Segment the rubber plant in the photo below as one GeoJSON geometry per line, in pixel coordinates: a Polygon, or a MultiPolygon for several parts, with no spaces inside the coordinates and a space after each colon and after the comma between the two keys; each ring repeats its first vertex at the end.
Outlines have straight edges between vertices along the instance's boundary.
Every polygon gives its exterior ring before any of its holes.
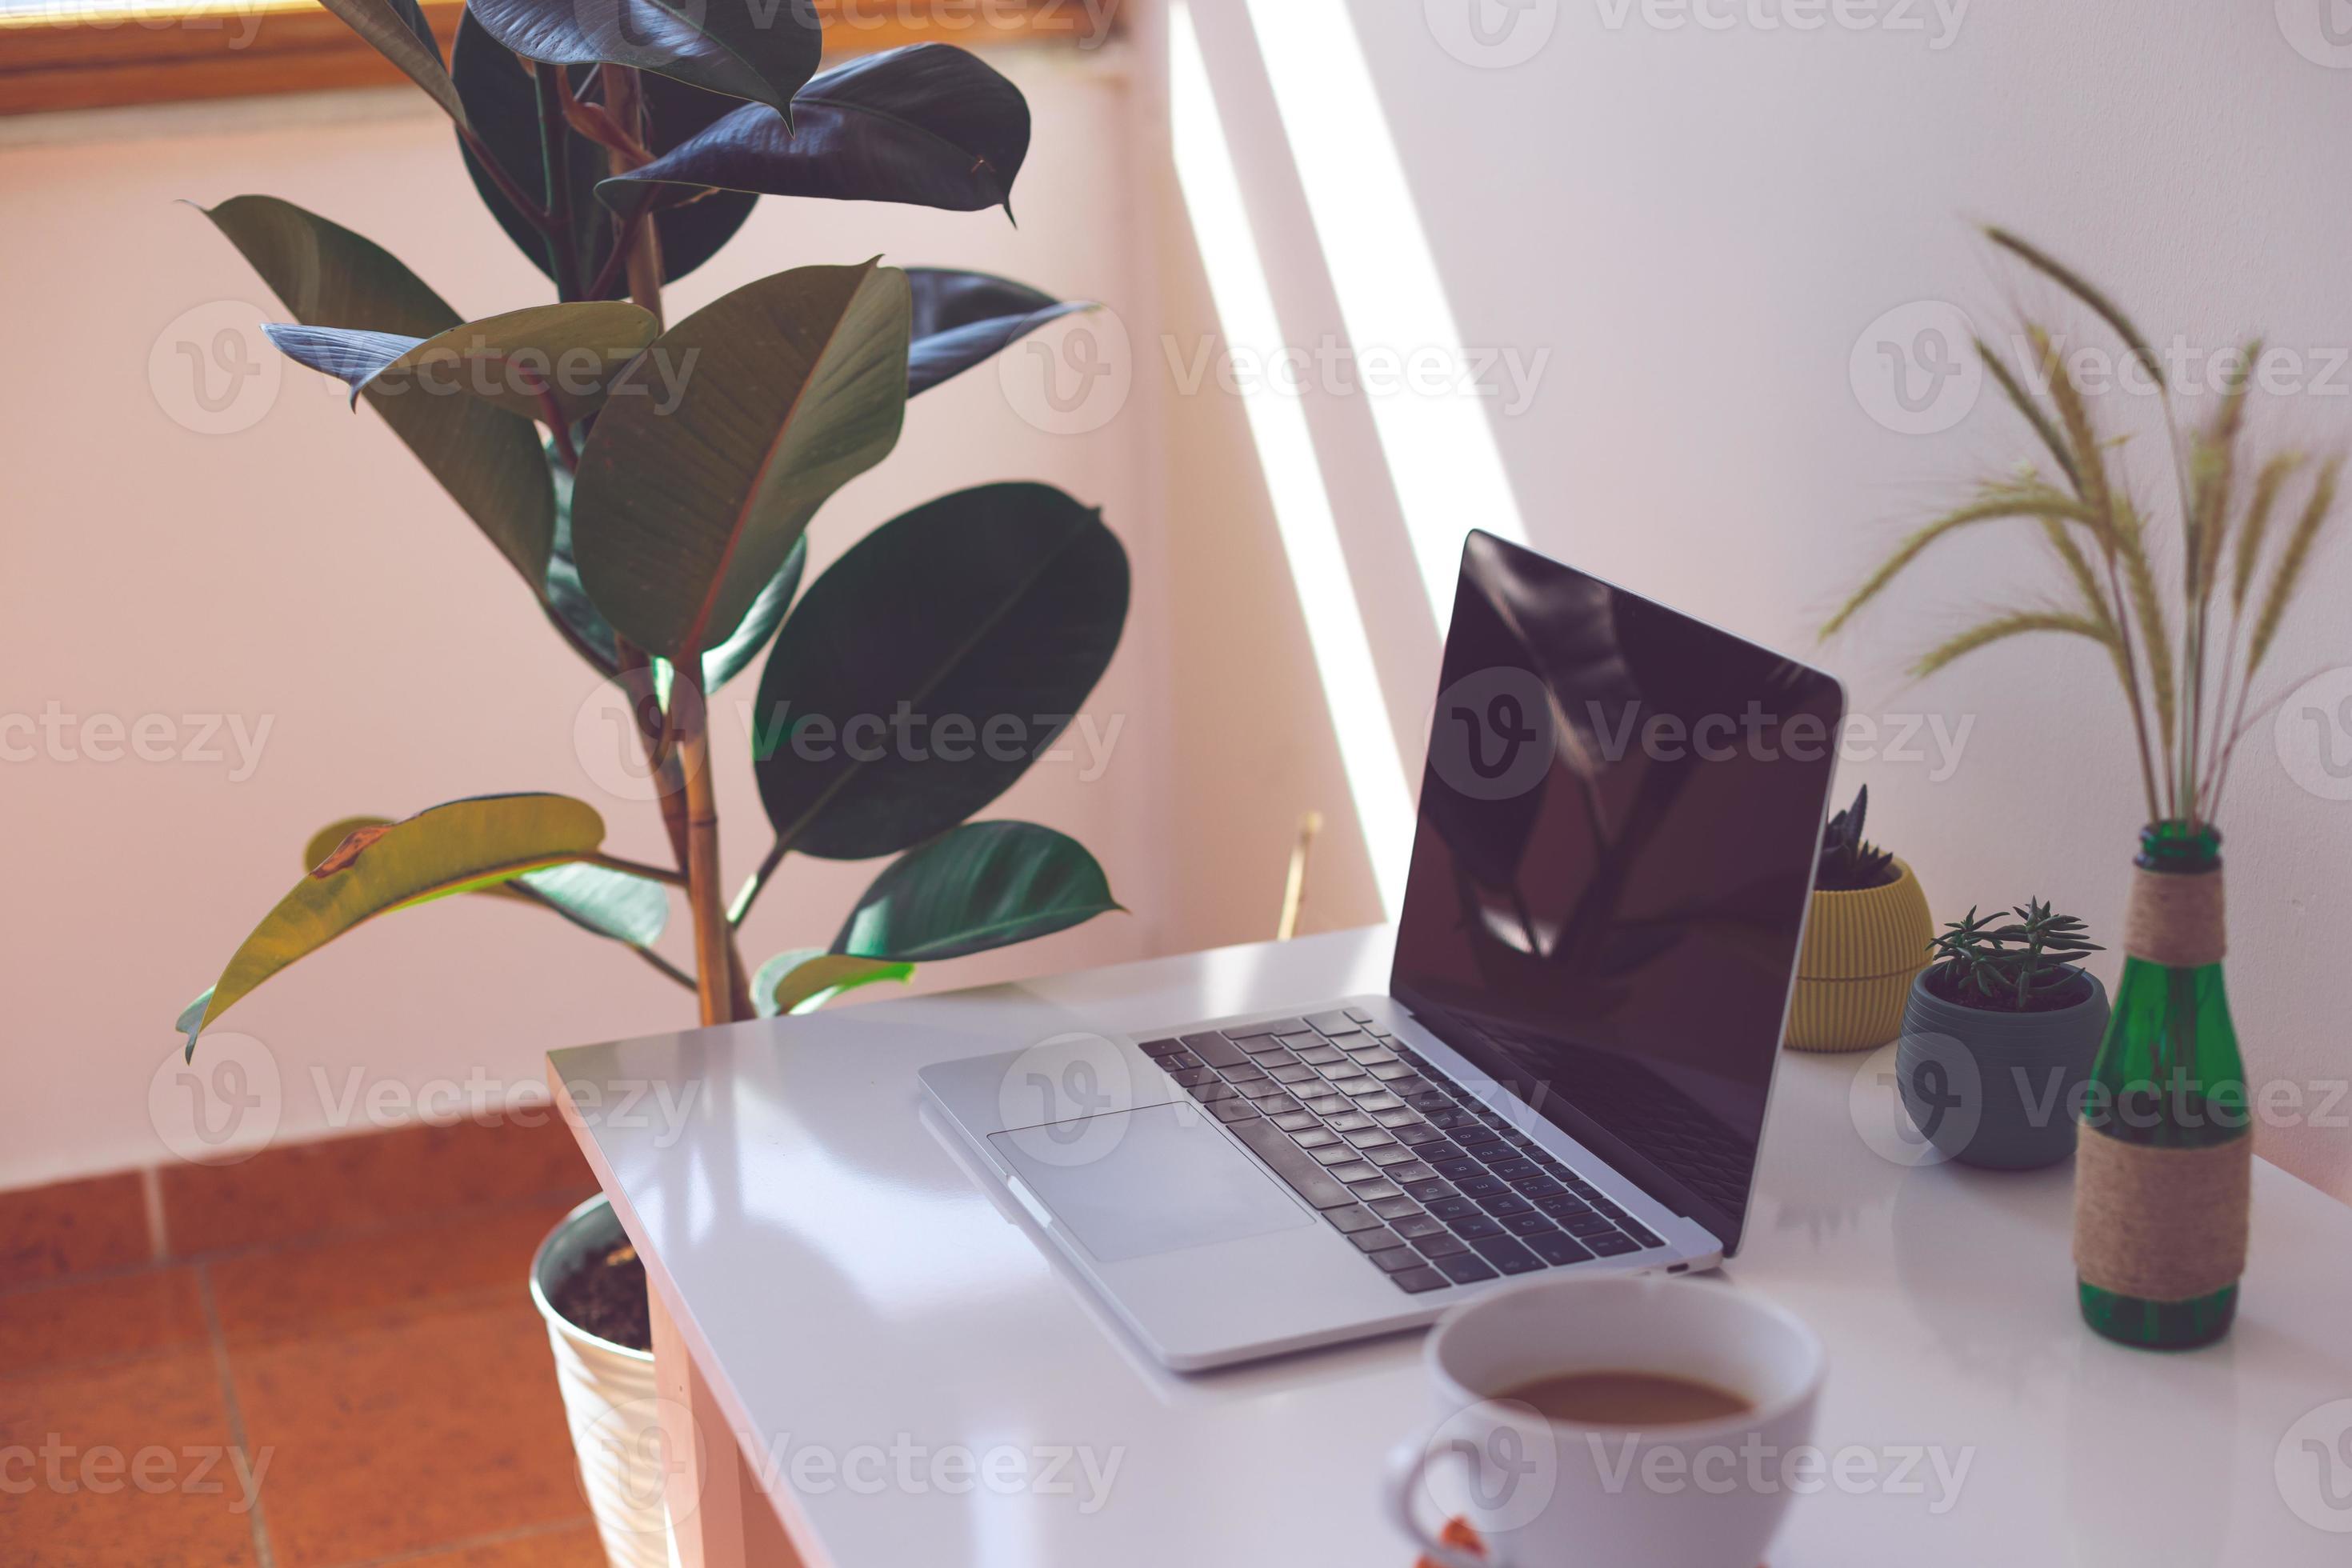
{"type": "Polygon", "coordinates": [[[626,690],[667,834],[670,864],[627,862],[604,852],[604,821],[587,803],[551,793],[455,800],[398,821],[346,818],[311,841],[308,874],[266,915],[180,1022],[191,1055],[202,1031],[271,974],[373,916],[457,892],[486,891],[549,907],[696,990],[705,1024],[788,1011],[913,966],[1049,934],[1117,908],[1099,864],[1079,843],[1042,825],[967,820],[1011,786],[1078,709],[1113,655],[1129,599],[1127,557],[1095,510],[1043,483],[993,484],[951,493],[873,529],[802,594],[810,523],[836,489],[893,452],[908,403],[1061,314],[1087,308],[991,275],[866,261],[775,271],[671,323],[662,291],[730,240],[761,195],[1005,211],[1030,141],[1029,108],[1014,85],[970,52],[927,42],[819,71],[822,33],[811,7],[694,7],[642,16],[558,0],[473,0],[445,56],[414,0],[325,0],[448,115],[467,175],[493,218],[546,276],[554,298],[468,322],[387,250],[324,217],[268,195],[236,196],[206,214],[268,282],[293,321],[267,329],[284,353],[350,383],[480,529],[546,622],[583,662],[626,690]],[[893,857],[825,945],[784,953],[750,973],[735,932],[789,853],[846,860],[893,857]],[[721,887],[708,697],[761,656],[751,761],[773,837],[755,874],[730,897],[721,887]],[[844,729],[909,715],[1066,715],[969,746],[854,744],[844,729]],[[676,891],[693,919],[691,973],[654,952],[676,891]]]}

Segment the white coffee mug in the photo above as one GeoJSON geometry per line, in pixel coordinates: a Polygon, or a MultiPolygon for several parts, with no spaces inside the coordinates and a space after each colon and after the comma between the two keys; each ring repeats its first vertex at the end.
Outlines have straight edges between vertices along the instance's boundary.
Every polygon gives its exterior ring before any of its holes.
{"type": "Polygon", "coordinates": [[[1447,1314],[1426,1339],[1425,1354],[1442,1418],[1425,1438],[1398,1449],[1386,1497],[1391,1518],[1431,1560],[1448,1568],[1757,1568],[1780,1524],[1791,1496],[1784,1465],[1809,1442],[1827,1359],[1818,1337],[1790,1311],[1719,1279],[1655,1276],[1542,1277],[1471,1301],[1447,1314]],[[1496,1397],[1544,1377],[1582,1372],[1641,1372],[1708,1384],[1748,1401],[1743,1414],[1643,1431],[1549,1420],[1525,1403],[1496,1397]],[[1487,1551],[1483,1558],[1440,1542],[1417,1516],[1416,1500],[1447,1466],[1458,1465],[1461,1499],[1449,1506],[1477,1531],[1487,1551]]]}

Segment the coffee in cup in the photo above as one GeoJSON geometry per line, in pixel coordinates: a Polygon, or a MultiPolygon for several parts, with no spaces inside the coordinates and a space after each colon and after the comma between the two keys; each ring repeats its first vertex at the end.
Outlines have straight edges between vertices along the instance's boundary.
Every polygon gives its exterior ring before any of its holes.
{"type": "Polygon", "coordinates": [[[1808,1443],[1826,1363],[1820,1340],[1792,1313],[1717,1279],[1544,1276],[1459,1306],[1433,1329],[1423,1352],[1441,1415],[1429,1436],[1399,1451],[1389,1485],[1390,1513],[1429,1559],[1448,1568],[1755,1568],[1779,1529],[1791,1496],[1780,1480],[1779,1458],[1808,1443]],[[1440,1541],[1422,1518],[1432,1500],[1477,1530],[1487,1552],[1475,1557],[1440,1541]],[[1439,1499],[1432,1482],[1454,1484],[1459,1496],[1439,1499]]]}

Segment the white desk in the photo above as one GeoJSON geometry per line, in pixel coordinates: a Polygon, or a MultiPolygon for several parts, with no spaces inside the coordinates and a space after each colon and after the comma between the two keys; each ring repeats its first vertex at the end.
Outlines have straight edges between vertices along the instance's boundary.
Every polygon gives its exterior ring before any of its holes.
{"type": "MultiPolygon", "coordinates": [[[[753,1456],[782,1451],[781,1483],[769,1493],[802,1557],[846,1568],[1408,1567],[1412,1554],[1379,1519],[1376,1481],[1390,1447],[1431,1416],[1414,1335],[1183,1379],[1157,1370],[1058,1271],[1024,1222],[1003,1213],[925,1119],[914,1071],[925,1063],[1087,1026],[1141,1030],[1255,1009],[1288,1008],[1385,985],[1385,930],[1265,943],[1020,985],[551,1054],[551,1079],[599,1088],[576,1127],[668,1310],[677,1339],[662,1348],[672,1387],[693,1388],[753,1456]],[[1099,1466],[1117,1460],[1106,1502],[1087,1513],[1089,1481],[1074,1463],[1065,1490],[997,1491],[953,1468],[1003,1448],[1042,1471],[1053,1451],[1091,1448],[1099,1466]],[[695,1093],[683,1126],[668,1125],[651,1092],[625,1116],[616,1101],[636,1084],[695,1093]],[[803,1447],[827,1451],[855,1473],[793,1485],[803,1447]]],[[[2208,1351],[2166,1357],[2114,1348],[2076,1321],[2068,1257],[2069,1168],[2021,1174],[1904,1168],[1875,1155],[1855,1131],[1848,1096],[1863,1058],[1791,1056],[1782,1066],[1738,1287],[1771,1293],[1810,1319],[1832,1349],[1832,1367],[1817,1439],[1830,1448],[1974,1450],[1956,1503],[1938,1518],[1924,1495],[1846,1495],[1832,1488],[1798,1501],[1773,1568],[2097,1564],[2097,1568],[2352,1563],[2352,1533],[2323,1533],[2291,1510],[2273,1466],[2288,1429],[2315,1407],[2352,1397],[2352,1211],[2258,1161],[2252,1263],[2232,1337],[2208,1351]]],[[[2315,1456],[2292,1444],[2286,1484],[2326,1509],[2315,1456]]],[[[716,1444],[710,1514],[722,1518],[735,1477],[716,1444]]],[[[2352,1528],[2352,1466],[2333,1470],[2339,1510],[2323,1516],[2352,1528]]],[[[1015,1482],[1014,1458],[1000,1455],[1000,1487],[1015,1482]]]]}

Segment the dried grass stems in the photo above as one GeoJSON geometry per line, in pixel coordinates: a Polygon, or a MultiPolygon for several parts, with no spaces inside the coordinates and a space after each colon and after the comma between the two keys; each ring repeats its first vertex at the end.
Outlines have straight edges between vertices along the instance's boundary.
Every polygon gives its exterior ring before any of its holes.
{"type": "Polygon", "coordinates": [[[2147,510],[2130,496],[2114,440],[2102,439],[2082,384],[2045,329],[2028,321],[2023,338],[2032,363],[2013,368],[1980,339],[1974,344],[1989,375],[2046,449],[2063,484],[2046,481],[2032,468],[1979,484],[1974,499],[1913,531],[1822,628],[1825,637],[1836,633],[1934,545],[1983,523],[2032,521],[2063,573],[2063,592],[2048,603],[2001,610],[1923,653],[1911,672],[1924,678],[1981,648],[2021,636],[2056,632],[2094,641],[2105,651],[2131,710],[2149,820],[2185,819],[2192,828],[2214,819],[2239,741],[2259,716],[2251,696],[2337,500],[2341,456],[2315,464],[2295,451],[2252,460],[2244,434],[2247,384],[2263,345],[2249,343],[2208,422],[2183,438],[2162,362],[2125,312],[2078,273],[2011,232],[1991,227],[1987,238],[2090,310],[2144,366],[2159,392],[2178,489],[2180,530],[2178,594],[2169,593],[2156,565],[2147,510]],[[2273,516],[2294,516],[2278,540],[2273,516]]]}

